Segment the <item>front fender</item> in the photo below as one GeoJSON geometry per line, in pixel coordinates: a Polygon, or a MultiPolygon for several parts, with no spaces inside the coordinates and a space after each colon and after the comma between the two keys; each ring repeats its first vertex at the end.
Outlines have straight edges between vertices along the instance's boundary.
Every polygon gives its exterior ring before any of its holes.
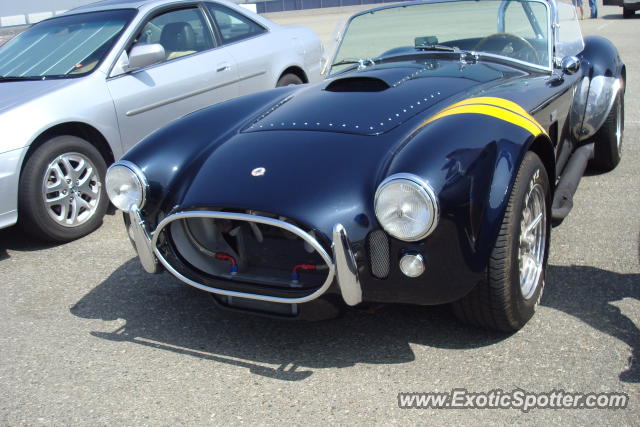
{"type": "Polygon", "coordinates": [[[423,178],[433,187],[439,199],[441,215],[438,229],[455,230],[455,236],[448,236],[457,242],[467,268],[474,273],[481,273],[485,271],[500,229],[518,169],[526,152],[536,143],[536,150],[540,150],[540,144],[546,144],[547,152],[553,152],[550,139],[543,133],[536,135],[521,127],[497,118],[479,114],[465,114],[444,117],[428,125],[407,143],[390,164],[386,175],[403,172],[413,173],[423,178]]]}

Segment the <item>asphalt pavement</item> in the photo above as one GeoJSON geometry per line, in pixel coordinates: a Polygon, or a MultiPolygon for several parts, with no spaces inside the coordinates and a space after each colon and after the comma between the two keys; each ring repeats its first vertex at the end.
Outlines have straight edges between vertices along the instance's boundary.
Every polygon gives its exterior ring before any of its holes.
{"type": "MultiPolygon", "coordinates": [[[[18,228],[0,230],[0,425],[69,425],[342,424],[553,424],[638,425],[640,414],[640,214],[640,50],[638,43],[640,16],[623,20],[620,7],[603,7],[600,19],[583,21],[584,33],[607,36],[617,45],[627,65],[626,123],[623,159],[614,172],[585,176],[576,195],[574,210],[562,225],[553,230],[545,293],[535,317],[519,332],[509,336],[464,326],[444,307],[385,306],[350,312],[338,319],[313,323],[287,322],[222,312],[212,305],[208,295],[182,284],[167,274],[151,276],[144,273],[127,239],[120,215],[109,215],[101,229],[80,240],[57,246],[42,245],[26,237],[18,228]],[[533,392],[625,392],[630,398],[627,409],[534,409],[526,413],[517,409],[398,409],[398,392],[447,392],[461,387],[476,392],[522,389],[533,392]]],[[[311,26],[326,39],[342,14],[302,13],[271,16],[277,21],[311,26]]]]}

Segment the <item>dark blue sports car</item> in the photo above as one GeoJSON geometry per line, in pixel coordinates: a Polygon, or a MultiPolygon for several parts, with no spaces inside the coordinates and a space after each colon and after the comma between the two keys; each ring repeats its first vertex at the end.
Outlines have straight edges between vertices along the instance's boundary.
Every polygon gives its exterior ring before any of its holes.
{"type": "Polygon", "coordinates": [[[583,37],[571,2],[550,0],[437,0],[386,6],[354,15],[346,25],[322,83],[276,89],[200,110],[170,124],[144,140],[109,169],[105,183],[112,203],[125,212],[125,221],[144,268],[151,274],[165,269],[185,283],[213,294],[217,302],[231,308],[288,317],[304,317],[331,302],[353,306],[366,301],[428,305],[450,303],[462,321],[509,332],[521,328],[532,316],[543,290],[552,224],[559,224],[572,208],[572,198],[587,165],[605,171],[615,168],[620,159],[624,119],[625,66],[612,43],[600,37],[583,37]]]}

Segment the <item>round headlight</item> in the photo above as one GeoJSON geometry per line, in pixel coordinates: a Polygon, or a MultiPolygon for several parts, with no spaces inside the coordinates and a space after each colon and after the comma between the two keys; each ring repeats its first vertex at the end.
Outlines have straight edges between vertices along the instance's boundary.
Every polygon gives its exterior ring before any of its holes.
{"type": "Polygon", "coordinates": [[[396,238],[405,241],[415,241],[420,240],[430,234],[437,225],[438,217],[438,206],[434,191],[429,185],[416,176],[408,174],[397,174],[391,176],[381,183],[375,195],[375,213],[379,222],[387,233],[396,238]]]}
{"type": "Polygon", "coordinates": [[[146,178],[140,169],[132,163],[123,161],[114,164],[108,170],[106,176],[106,188],[108,196],[111,201],[117,208],[127,212],[131,210],[134,206],[142,208],[144,204],[146,192],[146,178]]]}

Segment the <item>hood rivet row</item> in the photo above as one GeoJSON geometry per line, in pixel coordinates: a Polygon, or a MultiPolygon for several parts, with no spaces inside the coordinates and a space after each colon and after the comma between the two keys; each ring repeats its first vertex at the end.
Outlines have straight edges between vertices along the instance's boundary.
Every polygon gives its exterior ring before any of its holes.
{"type": "MultiPolygon", "coordinates": [[[[258,128],[262,129],[267,125],[259,124],[258,123],[266,118],[270,114],[287,102],[293,98],[293,96],[289,96],[275,105],[258,117],[248,128],[248,130],[258,128]]],[[[421,106],[423,102],[425,103],[429,100],[441,95],[441,91],[437,91],[431,93],[414,104],[410,104],[407,108],[402,108],[401,112],[393,114],[397,118],[401,117],[401,114],[407,113],[411,110],[415,110],[417,106],[421,106]]],[[[384,128],[390,126],[394,127],[393,116],[387,118],[387,121],[382,120],[379,124],[375,123],[368,126],[363,126],[373,131],[379,126],[382,129],[376,131],[376,135],[382,133],[384,128]]],[[[270,123],[267,128],[278,128],[276,123],[270,123]]],[[[287,124],[286,122],[280,122],[279,126],[284,129],[287,124]]],[[[345,122],[338,126],[342,128],[347,128],[348,126],[345,122]]],[[[333,129],[334,127],[334,123],[332,122],[326,124],[333,129]]],[[[353,125],[353,129],[360,129],[360,125],[353,125]]],[[[298,122],[291,122],[291,126],[296,127],[298,122]]],[[[315,122],[316,126],[320,127],[322,123],[320,122],[315,122]]],[[[304,122],[303,125],[308,127],[310,122],[304,122]]]]}

